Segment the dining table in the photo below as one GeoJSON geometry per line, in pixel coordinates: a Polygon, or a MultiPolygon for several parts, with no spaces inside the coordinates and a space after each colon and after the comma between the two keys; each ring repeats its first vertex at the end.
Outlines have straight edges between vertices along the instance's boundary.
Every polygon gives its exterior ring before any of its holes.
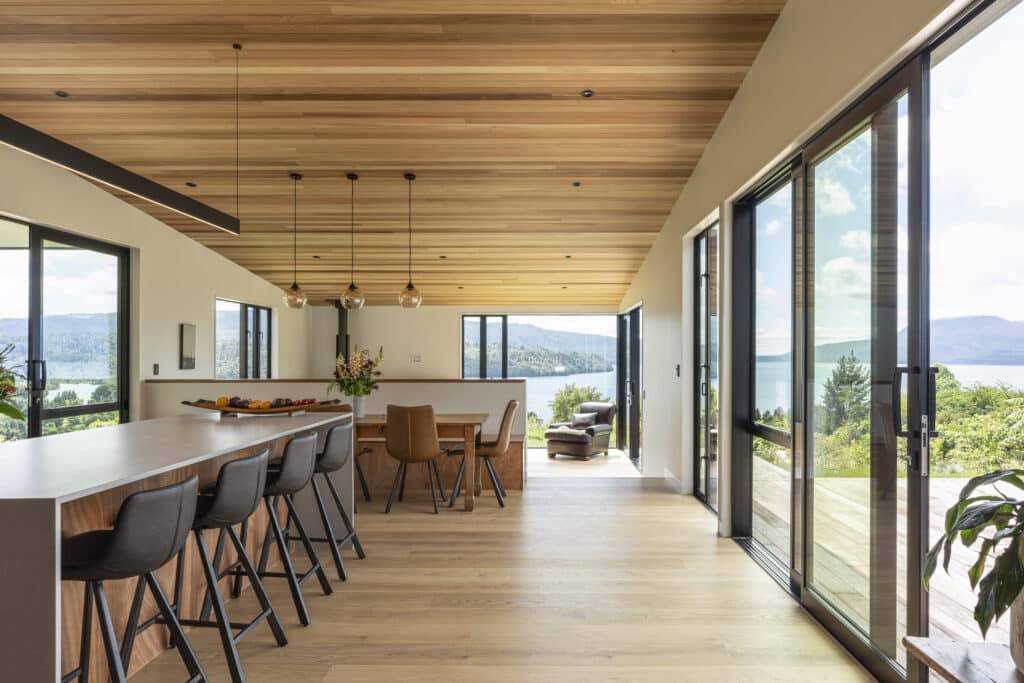
{"type": "MultiPolygon", "coordinates": [[[[481,473],[476,462],[475,451],[477,434],[489,417],[489,413],[436,413],[435,418],[439,441],[444,442],[462,442],[465,450],[466,475],[463,481],[463,490],[464,510],[472,512],[475,506],[475,496],[479,494],[481,484],[480,477],[481,473]]],[[[386,415],[374,414],[355,418],[357,445],[384,442],[386,433],[386,415]]]]}

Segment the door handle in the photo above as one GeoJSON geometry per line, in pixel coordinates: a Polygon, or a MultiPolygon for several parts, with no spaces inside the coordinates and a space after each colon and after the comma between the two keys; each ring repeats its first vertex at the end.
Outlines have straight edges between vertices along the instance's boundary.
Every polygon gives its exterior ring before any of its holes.
{"type": "Polygon", "coordinates": [[[934,438],[940,436],[937,430],[936,417],[936,405],[937,381],[938,367],[929,367],[928,404],[928,421],[927,430],[930,437],[934,438]]]}
{"type": "Polygon", "coordinates": [[[47,383],[47,369],[45,360],[30,360],[30,391],[45,391],[47,383]]]}
{"type": "Polygon", "coordinates": [[[896,366],[894,370],[891,391],[892,411],[895,434],[898,437],[908,438],[910,435],[909,431],[903,429],[902,404],[902,377],[910,374],[910,369],[905,366],[896,366]]]}

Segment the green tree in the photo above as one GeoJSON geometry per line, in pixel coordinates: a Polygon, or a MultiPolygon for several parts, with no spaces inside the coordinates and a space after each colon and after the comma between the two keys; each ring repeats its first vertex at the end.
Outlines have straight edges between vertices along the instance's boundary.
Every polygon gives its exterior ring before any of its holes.
{"type": "Polygon", "coordinates": [[[552,409],[554,422],[566,422],[571,421],[573,413],[577,412],[580,405],[585,402],[609,402],[608,398],[602,395],[596,387],[590,386],[577,387],[574,383],[569,383],[557,392],[549,404],[552,409]]]}
{"type": "Polygon", "coordinates": [[[870,406],[870,370],[858,360],[852,350],[849,354],[842,356],[834,367],[830,378],[824,383],[821,430],[829,436],[842,426],[863,421],[868,417],[870,406]]]}
{"type": "Polygon", "coordinates": [[[102,384],[93,391],[91,398],[91,403],[113,403],[116,399],[116,391],[113,385],[109,384],[102,384]]]}

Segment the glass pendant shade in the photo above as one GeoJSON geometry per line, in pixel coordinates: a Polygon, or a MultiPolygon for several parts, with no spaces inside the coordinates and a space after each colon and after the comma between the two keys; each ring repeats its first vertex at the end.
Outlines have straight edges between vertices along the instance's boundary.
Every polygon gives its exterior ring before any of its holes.
{"type": "Polygon", "coordinates": [[[420,291],[410,281],[401,292],[398,298],[400,305],[404,308],[418,308],[422,302],[422,297],[420,291]]]}
{"type": "Polygon", "coordinates": [[[365,298],[360,288],[353,282],[350,283],[341,299],[342,306],[347,310],[358,310],[362,308],[365,302],[365,298]]]}
{"type": "Polygon", "coordinates": [[[308,299],[307,295],[297,283],[293,283],[285,292],[283,299],[286,306],[290,308],[299,309],[303,308],[306,304],[308,299]]]}

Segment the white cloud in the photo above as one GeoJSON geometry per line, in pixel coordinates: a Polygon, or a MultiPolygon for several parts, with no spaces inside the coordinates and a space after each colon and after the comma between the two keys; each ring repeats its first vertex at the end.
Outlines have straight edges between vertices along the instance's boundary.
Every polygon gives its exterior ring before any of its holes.
{"type": "Polygon", "coordinates": [[[870,250],[871,246],[871,237],[868,231],[864,230],[857,230],[855,231],[849,231],[842,236],[840,243],[843,248],[860,253],[870,250]]]}
{"type": "Polygon", "coordinates": [[[871,289],[869,264],[844,255],[830,260],[823,265],[819,276],[815,285],[817,293],[833,296],[841,296],[853,298],[869,297],[871,289]]]}
{"type": "Polygon", "coordinates": [[[826,177],[822,177],[815,180],[815,203],[818,210],[825,216],[836,216],[848,214],[856,208],[850,193],[846,187],[837,180],[826,177]]]}
{"type": "Polygon", "coordinates": [[[757,270],[756,275],[756,284],[755,288],[757,300],[763,302],[771,301],[777,296],[777,290],[768,286],[763,272],[757,270]]]}
{"type": "Polygon", "coordinates": [[[772,219],[765,224],[762,231],[765,236],[771,236],[779,232],[782,226],[781,220],[776,219],[772,219]]]}
{"type": "Polygon", "coordinates": [[[986,223],[963,223],[950,226],[932,235],[931,243],[931,318],[941,318],[974,315],[994,315],[1010,320],[1024,320],[1024,283],[1021,278],[1020,254],[1024,252],[1024,224],[1018,227],[986,223]]]}

